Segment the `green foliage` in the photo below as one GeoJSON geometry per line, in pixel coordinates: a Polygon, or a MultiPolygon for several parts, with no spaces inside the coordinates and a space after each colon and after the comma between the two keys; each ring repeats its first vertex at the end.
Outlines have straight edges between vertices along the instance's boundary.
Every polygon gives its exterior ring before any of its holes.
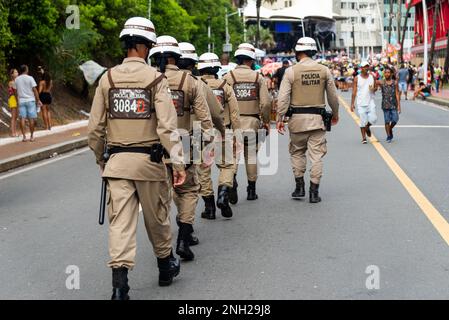
{"type": "MultiPolygon", "coordinates": [[[[198,52],[202,53],[207,51],[209,41],[207,30],[209,24],[208,19],[210,16],[211,32],[211,42],[215,49],[215,53],[220,54],[222,53],[223,44],[225,43],[225,10],[228,9],[228,14],[235,12],[235,8],[233,8],[230,1],[226,0],[178,0],[179,4],[194,18],[194,22],[198,27],[198,32],[192,35],[190,40],[196,47],[198,52]]],[[[238,15],[229,16],[229,31],[231,42],[234,48],[243,41],[243,25],[242,20],[238,15]]]]}
{"type": "Polygon", "coordinates": [[[7,49],[13,41],[13,37],[9,27],[8,21],[9,9],[6,7],[5,0],[0,0],[0,81],[6,81],[8,76],[7,75],[7,68],[6,53],[7,49]]]}
{"type": "Polygon", "coordinates": [[[186,10],[179,5],[175,0],[154,0],[152,6],[151,19],[155,26],[157,35],[170,35],[175,37],[180,42],[186,41],[190,42],[193,36],[198,31],[198,26],[194,24],[194,18],[189,15],[186,10]]]}
{"type": "MultiPolygon", "coordinates": [[[[78,64],[87,59],[92,59],[108,67],[120,62],[124,54],[119,38],[119,34],[126,20],[132,16],[148,16],[148,0],[0,0],[0,80],[4,80],[7,65],[16,66],[23,63],[29,64],[33,73],[38,64],[46,65],[56,80],[70,81],[76,75],[78,64]],[[70,30],[66,28],[66,20],[70,14],[65,12],[68,5],[78,5],[80,14],[81,30],[70,30]]],[[[221,54],[225,38],[225,9],[230,13],[236,12],[230,0],[153,0],[151,17],[158,35],[172,35],[179,41],[188,41],[196,46],[199,53],[206,52],[209,43],[207,28],[210,17],[211,31],[211,42],[217,54],[221,54]]],[[[243,41],[243,22],[237,14],[229,17],[229,32],[234,48],[243,41]]]]}
{"type": "Polygon", "coordinates": [[[52,50],[47,54],[48,68],[52,74],[54,80],[65,83],[74,81],[78,70],[78,66],[86,60],[89,60],[91,55],[89,49],[92,45],[98,41],[98,35],[93,31],[88,29],[83,25],[81,25],[81,29],[77,30],[64,29],[64,31],[61,38],[52,50]]]}

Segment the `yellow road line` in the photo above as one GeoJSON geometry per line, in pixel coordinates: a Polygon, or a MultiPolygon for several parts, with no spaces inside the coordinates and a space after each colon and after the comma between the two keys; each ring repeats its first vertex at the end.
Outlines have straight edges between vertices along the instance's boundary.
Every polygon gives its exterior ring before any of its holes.
{"type": "MultiPolygon", "coordinates": [[[[389,153],[375,137],[372,133],[371,139],[372,144],[389,167],[393,172],[404,187],[426,216],[444,240],[449,246],[449,224],[440,213],[407,175],[389,153]]],[[[339,98],[346,110],[352,117],[357,124],[359,123],[359,119],[357,115],[351,112],[349,105],[340,96],[339,98]]]]}

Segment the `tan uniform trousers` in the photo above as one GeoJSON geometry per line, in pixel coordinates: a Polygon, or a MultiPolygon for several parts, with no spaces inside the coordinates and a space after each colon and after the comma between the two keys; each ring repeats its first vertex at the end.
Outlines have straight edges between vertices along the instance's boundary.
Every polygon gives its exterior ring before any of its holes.
{"type": "MultiPolygon", "coordinates": [[[[244,157],[247,176],[248,181],[257,181],[258,172],[257,163],[257,153],[259,150],[259,141],[257,140],[257,136],[259,128],[260,120],[254,117],[246,116],[241,116],[241,121],[242,133],[244,141],[244,157]]],[[[238,165],[234,165],[234,173],[237,174],[238,169],[238,165]]]]}
{"type": "MultiPolygon", "coordinates": [[[[226,147],[225,142],[222,142],[222,150],[219,155],[217,148],[216,150],[215,159],[217,167],[219,170],[218,186],[222,186],[233,187],[233,179],[235,168],[235,152],[232,158],[228,159],[227,152],[234,152],[231,149],[226,152],[226,147]]],[[[200,195],[203,197],[210,196],[214,195],[213,184],[212,180],[211,175],[212,166],[206,168],[200,165],[199,165],[197,169],[199,181],[201,187],[200,191],[200,195]]]]}
{"type": "Polygon", "coordinates": [[[294,175],[296,178],[304,176],[306,169],[307,162],[306,153],[311,162],[310,177],[311,181],[316,184],[319,184],[322,176],[323,167],[322,158],[326,155],[327,151],[326,140],[325,136],[326,132],[323,130],[320,129],[316,130],[298,133],[294,133],[290,132],[290,139],[289,150],[291,157],[291,161],[294,175]]]}
{"type": "Polygon", "coordinates": [[[111,259],[107,266],[112,268],[116,268],[124,266],[130,269],[134,267],[135,263],[136,249],[136,235],[139,211],[139,201],[141,205],[148,237],[153,246],[155,255],[159,258],[163,258],[168,257],[172,249],[172,244],[171,225],[169,216],[170,210],[170,190],[168,182],[150,181],[140,181],[108,178],[108,190],[110,194],[108,202],[109,232],[109,252],[111,259]]]}
{"type": "Polygon", "coordinates": [[[186,178],[185,183],[178,187],[174,188],[173,199],[178,210],[177,218],[180,222],[188,224],[194,224],[195,213],[198,201],[199,196],[200,186],[198,179],[197,170],[197,166],[193,163],[186,171],[186,178]]]}

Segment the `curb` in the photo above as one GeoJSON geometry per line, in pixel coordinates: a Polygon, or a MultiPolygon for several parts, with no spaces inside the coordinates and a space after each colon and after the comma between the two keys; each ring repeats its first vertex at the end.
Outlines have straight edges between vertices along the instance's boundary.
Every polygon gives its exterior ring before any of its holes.
{"type": "Polygon", "coordinates": [[[60,154],[75,150],[87,146],[87,137],[83,137],[65,142],[38,149],[37,150],[2,160],[0,160],[0,173],[26,165],[35,162],[47,159],[51,157],[55,153],[60,154]]]}
{"type": "Polygon", "coordinates": [[[443,106],[449,107],[449,100],[441,99],[433,97],[428,97],[427,96],[426,101],[437,104],[443,106]]]}

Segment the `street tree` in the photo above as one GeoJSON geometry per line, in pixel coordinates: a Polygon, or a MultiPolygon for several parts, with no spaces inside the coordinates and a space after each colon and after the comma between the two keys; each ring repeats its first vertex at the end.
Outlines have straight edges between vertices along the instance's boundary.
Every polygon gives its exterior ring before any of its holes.
{"type": "Polygon", "coordinates": [[[412,7],[411,2],[412,1],[408,0],[406,1],[407,5],[407,8],[403,26],[401,30],[402,30],[402,34],[400,43],[399,60],[402,64],[403,61],[403,59],[404,49],[403,51],[405,35],[407,28],[408,18],[412,7]]]}
{"type": "MultiPolygon", "coordinates": [[[[429,55],[428,65],[430,66],[433,61],[435,47],[436,37],[436,29],[439,17],[440,5],[440,0],[436,0],[434,8],[433,17],[433,25],[432,34],[431,45],[429,55]]],[[[430,71],[433,72],[433,70],[430,71]]]]}
{"type": "Polygon", "coordinates": [[[392,28],[393,15],[394,17],[393,8],[393,0],[389,0],[390,10],[389,14],[389,18],[388,39],[388,44],[392,43],[391,42],[392,28]]]}

